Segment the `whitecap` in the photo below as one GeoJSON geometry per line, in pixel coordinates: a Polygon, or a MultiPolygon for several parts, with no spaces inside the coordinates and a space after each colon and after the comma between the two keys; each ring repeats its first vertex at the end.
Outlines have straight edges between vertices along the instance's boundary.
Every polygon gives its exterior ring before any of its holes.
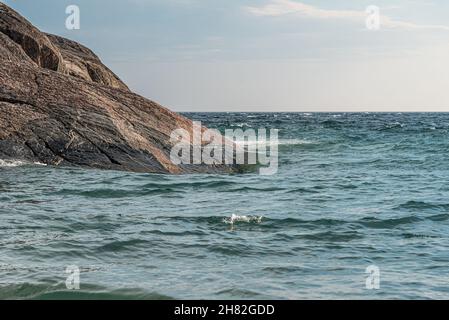
{"type": "Polygon", "coordinates": [[[304,145],[313,144],[316,142],[302,139],[279,139],[277,143],[272,141],[261,140],[257,141],[249,141],[241,140],[235,141],[235,144],[239,146],[244,146],[261,145],[272,146],[277,144],[278,146],[281,145],[304,145]]]}
{"type": "Polygon", "coordinates": [[[0,159],[0,167],[16,167],[25,165],[28,163],[22,162],[24,161],[14,160],[4,160],[0,159]]]}
{"type": "Polygon", "coordinates": [[[46,164],[38,162],[30,162],[19,160],[6,160],[0,159],[0,167],[18,167],[28,165],[33,165],[46,166],[46,164]]]}
{"type": "Polygon", "coordinates": [[[236,127],[241,127],[239,128],[247,127],[251,127],[248,123],[244,122],[245,123],[236,123],[231,126],[236,127]]]}
{"type": "Polygon", "coordinates": [[[254,223],[261,223],[263,217],[261,216],[249,216],[232,214],[231,217],[224,218],[223,221],[225,223],[229,224],[233,224],[237,222],[254,223]]]}
{"type": "Polygon", "coordinates": [[[313,141],[301,139],[280,139],[279,141],[279,145],[301,145],[314,144],[315,142],[313,141]]]}

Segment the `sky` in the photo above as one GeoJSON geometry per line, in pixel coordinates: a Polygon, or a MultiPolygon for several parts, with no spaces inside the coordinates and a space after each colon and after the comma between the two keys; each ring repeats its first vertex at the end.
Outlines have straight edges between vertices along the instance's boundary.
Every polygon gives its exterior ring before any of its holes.
{"type": "Polygon", "coordinates": [[[43,31],[60,35],[81,42],[96,52],[104,62],[135,91],[176,111],[296,111],[300,112],[327,111],[449,111],[449,1],[442,0],[209,0],[1,0],[18,11],[43,31]],[[80,9],[80,30],[70,30],[65,27],[67,5],[77,5],[80,9]],[[379,7],[379,29],[367,28],[367,6],[379,7]]]}

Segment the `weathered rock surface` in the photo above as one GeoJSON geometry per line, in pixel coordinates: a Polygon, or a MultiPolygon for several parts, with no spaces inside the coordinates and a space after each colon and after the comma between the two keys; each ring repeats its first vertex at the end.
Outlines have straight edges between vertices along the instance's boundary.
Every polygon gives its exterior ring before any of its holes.
{"type": "Polygon", "coordinates": [[[64,71],[62,60],[62,56],[47,37],[25,19],[14,11],[0,2],[0,32],[6,35],[21,47],[26,54],[40,67],[56,71],[64,71]]]}
{"type": "Polygon", "coordinates": [[[0,3],[0,159],[11,159],[38,162],[53,165],[80,166],[141,172],[176,173],[201,172],[228,172],[234,169],[228,166],[186,165],[174,165],[170,160],[169,155],[171,148],[170,135],[173,130],[181,127],[191,132],[193,124],[190,120],[130,91],[120,79],[100,62],[99,58],[91,51],[78,43],[59,37],[42,33],[17,13],[4,4],[0,3]]]}
{"type": "Polygon", "coordinates": [[[98,57],[89,49],[76,42],[54,35],[46,34],[47,38],[57,47],[62,55],[64,69],[66,73],[73,76],[82,78],[82,79],[106,85],[111,87],[129,91],[128,87],[110,70],[105,66],[102,63],[98,57]]]}

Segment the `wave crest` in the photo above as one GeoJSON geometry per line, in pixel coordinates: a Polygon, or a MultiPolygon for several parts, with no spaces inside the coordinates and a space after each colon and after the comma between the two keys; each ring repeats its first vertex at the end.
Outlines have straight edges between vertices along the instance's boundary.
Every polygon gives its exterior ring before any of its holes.
{"type": "Polygon", "coordinates": [[[36,165],[45,166],[47,165],[42,163],[36,162],[30,162],[19,160],[6,160],[0,159],[0,167],[17,167],[29,165],[36,165]]]}
{"type": "Polygon", "coordinates": [[[231,217],[226,218],[222,221],[225,223],[229,224],[233,224],[239,222],[252,223],[256,223],[258,224],[262,222],[263,217],[261,216],[244,216],[246,215],[240,216],[241,215],[232,214],[231,217]]]}
{"type": "Polygon", "coordinates": [[[249,141],[245,140],[239,140],[235,141],[235,144],[239,146],[252,145],[268,146],[279,145],[277,146],[289,145],[293,146],[298,145],[304,145],[315,144],[316,142],[308,140],[300,139],[280,139],[276,142],[275,142],[267,140],[249,141]]]}

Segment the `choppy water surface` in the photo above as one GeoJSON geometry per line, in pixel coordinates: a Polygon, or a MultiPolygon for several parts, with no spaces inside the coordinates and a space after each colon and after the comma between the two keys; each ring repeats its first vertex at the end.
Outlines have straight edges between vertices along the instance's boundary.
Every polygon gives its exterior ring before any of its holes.
{"type": "Polygon", "coordinates": [[[449,298],[449,114],[275,114],[187,114],[193,118],[202,121],[210,127],[277,128],[281,130],[280,167],[277,176],[260,176],[256,174],[172,176],[65,168],[57,168],[0,161],[0,298],[210,298],[217,299],[240,298],[248,299],[377,298],[449,298]],[[65,290],[65,267],[75,264],[81,268],[81,291],[65,290]],[[365,269],[371,265],[379,266],[381,273],[380,290],[367,290],[365,269]]]}

